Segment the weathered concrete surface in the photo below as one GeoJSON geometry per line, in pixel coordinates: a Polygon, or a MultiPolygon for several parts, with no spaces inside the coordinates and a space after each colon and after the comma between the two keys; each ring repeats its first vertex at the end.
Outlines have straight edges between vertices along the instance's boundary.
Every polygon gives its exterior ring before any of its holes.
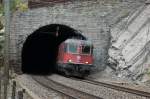
{"type": "Polygon", "coordinates": [[[149,61],[150,55],[150,13],[150,5],[148,4],[144,4],[146,5],[141,6],[137,11],[130,16],[129,16],[118,24],[117,26],[113,27],[111,31],[112,39],[112,45],[110,49],[109,48],[109,53],[110,57],[109,60],[111,64],[116,64],[113,66],[116,66],[116,71],[118,71],[118,76],[121,77],[128,77],[133,80],[138,80],[145,81],[149,79],[150,79],[150,78],[146,77],[147,74],[150,68],[150,59],[149,61]]]}

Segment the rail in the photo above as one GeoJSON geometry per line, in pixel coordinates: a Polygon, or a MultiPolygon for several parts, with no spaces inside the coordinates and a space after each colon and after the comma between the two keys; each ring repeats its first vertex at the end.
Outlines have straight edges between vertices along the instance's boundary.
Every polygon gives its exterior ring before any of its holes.
{"type": "Polygon", "coordinates": [[[110,88],[112,89],[121,91],[134,94],[141,96],[143,96],[149,98],[150,98],[150,92],[142,91],[137,89],[129,88],[119,85],[113,84],[108,83],[99,81],[94,81],[90,79],[86,79],[88,80],[82,80],[80,81],[84,82],[96,85],[105,87],[110,88]]]}
{"type": "Polygon", "coordinates": [[[46,77],[38,76],[33,76],[31,77],[41,85],[45,87],[53,90],[63,95],[73,99],[103,99],[97,96],[95,96],[89,93],[84,92],[73,88],[69,87],[57,82],[53,81],[53,80],[46,77]]]}

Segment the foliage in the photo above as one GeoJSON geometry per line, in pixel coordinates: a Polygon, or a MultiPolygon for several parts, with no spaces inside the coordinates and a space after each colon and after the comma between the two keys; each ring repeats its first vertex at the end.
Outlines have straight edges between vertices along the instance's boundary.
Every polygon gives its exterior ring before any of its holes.
{"type": "Polygon", "coordinates": [[[148,75],[150,75],[150,67],[147,72],[148,75]]]}
{"type": "MultiPolygon", "coordinates": [[[[11,3],[10,7],[12,8],[9,8],[13,11],[11,12],[15,12],[16,10],[23,11],[23,12],[27,10],[28,9],[28,5],[27,2],[22,2],[22,0],[11,0],[10,5],[11,3]]],[[[1,3],[0,6],[0,16],[4,15],[4,7],[1,3]]]]}
{"type": "Polygon", "coordinates": [[[145,72],[146,75],[147,73],[150,77],[150,68],[147,68],[145,72]]]}
{"type": "MultiPolygon", "coordinates": [[[[10,0],[10,8],[12,13],[16,11],[20,11],[23,12],[27,10],[28,9],[28,5],[27,2],[22,2],[22,0],[10,0]]],[[[4,27],[3,23],[4,24],[5,23],[1,20],[4,20],[4,5],[0,4],[0,29],[1,31],[4,27]]],[[[2,54],[4,42],[1,37],[0,39],[0,56],[2,54]]],[[[0,33],[0,37],[1,35],[3,38],[4,34],[5,33],[0,33]]]]}
{"type": "Polygon", "coordinates": [[[2,16],[4,12],[4,9],[2,4],[0,4],[0,16],[2,16]]]}
{"type": "Polygon", "coordinates": [[[23,11],[26,11],[28,8],[28,4],[24,2],[21,1],[23,0],[13,0],[11,3],[11,8],[13,11],[13,12],[17,10],[25,12],[23,11]]]}

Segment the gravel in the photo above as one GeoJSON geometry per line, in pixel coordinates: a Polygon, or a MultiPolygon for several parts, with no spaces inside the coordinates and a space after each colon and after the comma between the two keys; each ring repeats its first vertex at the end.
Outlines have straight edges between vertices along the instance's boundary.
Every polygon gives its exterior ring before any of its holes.
{"type": "Polygon", "coordinates": [[[28,93],[29,94],[30,94],[32,98],[33,96],[33,99],[62,99],[61,95],[53,91],[42,86],[35,81],[34,81],[30,75],[24,75],[26,74],[22,75],[21,75],[16,78],[16,81],[19,82],[22,87],[24,87],[28,93]]]}
{"type": "Polygon", "coordinates": [[[62,83],[67,86],[80,90],[84,92],[90,93],[97,96],[101,97],[105,99],[149,99],[145,97],[138,96],[134,94],[124,92],[115,90],[108,88],[104,87],[91,84],[83,82],[78,80],[77,82],[77,80],[73,80],[69,78],[67,78],[60,76],[56,75],[52,75],[47,78],[51,79],[60,83],[62,83]]]}

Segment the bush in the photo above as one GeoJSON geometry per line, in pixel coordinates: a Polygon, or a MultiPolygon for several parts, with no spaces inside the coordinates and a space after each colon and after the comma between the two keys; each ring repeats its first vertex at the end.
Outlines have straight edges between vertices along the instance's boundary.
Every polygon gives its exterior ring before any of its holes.
{"type": "Polygon", "coordinates": [[[20,11],[26,11],[28,8],[28,4],[24,2],[23,2],[20,0],[13,0],[11,4],[11,9],[13,9],[13,11],[19,10],[20,11]]]}

